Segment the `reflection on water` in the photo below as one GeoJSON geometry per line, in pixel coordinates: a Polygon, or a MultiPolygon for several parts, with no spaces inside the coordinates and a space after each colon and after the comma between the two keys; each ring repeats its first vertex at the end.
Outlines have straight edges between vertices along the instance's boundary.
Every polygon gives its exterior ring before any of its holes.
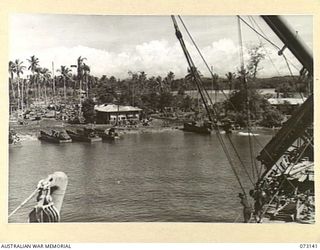
{"type": "MultiPolygon", "coordinates": [[[[61,214],[63,222],[144,222],[155,221],[162,222],[166,221],[177,222],[233,222],[242,210],[237,196],[240,189],[232,171],[215,135],[206,136],[178,131],[168,131],[160,133],[126,134],[124,138],[112,143],[97,142],[92,144],[80,143],[73,143],[58,145],[37,141],[24,141],[22,148],[9,148],[9,212],[17,206],[34,190],[39,180],[56,171],[63,171],[69,176],[69,183],[61,214]]],[[[234,134],[232,140],[242,156],[246,165],[250,169],[250,151],[248,145],[248,137],[234,134]]],[[[10,222],[26,222],[27,215],[36,203],[32,201],[10,218],[10,222]]],[[[258,140],[263,145],[270,139],[270,135],[259,132],[258,140]]],[[[250,188],[251,184],[244,172],[239,171],[246,186],[250,188]]],[[[232,156],[236,165],[239,165],[234,152],[232,156]]],[[[256,144],[254,151],[258,152],[262,148],[256,144]]]]}

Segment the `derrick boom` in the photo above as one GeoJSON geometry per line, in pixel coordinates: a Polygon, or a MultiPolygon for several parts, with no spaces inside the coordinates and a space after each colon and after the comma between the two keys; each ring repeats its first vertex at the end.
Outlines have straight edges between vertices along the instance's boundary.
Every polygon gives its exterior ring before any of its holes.
{"type": "MultiPolygon", "coordinates": [[[[292,115],[288,120],[266,146],[261,151],[257,158],[264,166],[266,170],[264,175],[284,156],[290,147],[300,138],[304,141],[313,142],[313,132],[308,134],[308,129],[313,129],[313,95],[311,95],[292,115]]],[[[278,16],[269,15],[271,16],[261,16],[284,44],[284,48],[288,48],[308,72],[311,78],[313,74],[313,57],[307,46],[305,45],[289,27],[283,19],[278,16]]]]}

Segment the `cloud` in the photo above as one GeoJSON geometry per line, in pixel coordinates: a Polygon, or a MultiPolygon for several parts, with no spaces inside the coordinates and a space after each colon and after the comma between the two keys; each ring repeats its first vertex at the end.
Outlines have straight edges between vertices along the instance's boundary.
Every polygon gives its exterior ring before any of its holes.
{"type": "MultiPolygon", "coordinates": [[[[158,75],[165,76],[169,71],[173,71],[177,77],[184,77],[187,72],[187,63],[179,43],[170,44],[167,40],[154,40],[152,41],[143,43],[129,48],[121,52],[117,53],[101,49],[92,48],[80,45],[72,48],[60,47],[39,50],[37,51],[28,51],[28,54],[24,53],[19,54],[13,50],[10,58],[13,60],[18,58],[27,64],[26,59],[33,55],[39,58],[40,66],[51,69],[53,61],[56,69],[63,65],[69,66],[75,64],[78,56],[87,57],[86,63],[91,67],[91,73],[98,76],[105,75],[109,76],[113,75],[118,78],[124,78],[128,76],[128,71],[145,71],[149,77],[158,75]]],[[[231,39],[224,38],[219,40],[212,42],[210,46],[200,48],[209,66],[213,66],[214,72],[223,77],[229,71],[234,72],[240,67],[239,48],[231,39]]],[[[196,65],[203,75],[209,76],[209,73],[196,50],[192,45],[187,42],[186,45],[196,65]]],[[[272,64],[266,59],[262,65],[263,68],[260,73],[260,76],[271,75],[275,73],[272,64]]],[[[286,67],[276,55],[276,53],[272,54],[267,48],[268,57],[274,57],[274,63],[280,65],[279,71],[285,74],[286,67]]],[[[248,55],[245,50],[244,58],[248,61],[248,55]]]]}

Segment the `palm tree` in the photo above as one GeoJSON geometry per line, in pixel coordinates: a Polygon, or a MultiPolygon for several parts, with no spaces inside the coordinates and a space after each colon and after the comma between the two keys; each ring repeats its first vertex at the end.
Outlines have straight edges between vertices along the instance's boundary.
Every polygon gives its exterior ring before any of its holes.
{"type": "Polygon", "coordinates": [[[32,82],[32,75],[29,75],[25,81],[26,85],[25,84],[26,88],[25,86],[26,98],[25,98],[26,100],[26,107],[28,110],[29,106],[29,90],[32,83],[31,80],[32,82]]]}
{"type": "Polygon", "coordinates": [[[235,79],[235,73],[229,72],[225,75],[228,81],[229,87],[229,96],[230,96],[232,89],[233,80],[235,79]]]}
{"type": "Polygon", "coordinates": [[[15,65],[15,72],[17,75],[17,79],[18,95],[18,109],[19,107],[19,102],[21,102],[21,106],[20,106],[23,111],[24,106],[23,105],[23,81],[22,84],[22,91],[20,92],[20,75],[23,74],[23,70],[26,68],[23,64],[23,62],[18,59],[16,59],[14,63],[15,65]],[[21,93],[22,92],[22,96],[21,98],[21,93]]]}
{"type": "Polygon", "coordinates": [[[41,67],[37,67],[35,70],[36,75],[35,76],[35,81],[37,84],[36,83],[37,87],[36,85],[38,95],[38,99],[39,101],[41,97],[40,84],[41,76],[41,72],[42,68],[41,67]]]}
{"type": "Polygon", "coordinates": [[[79,58],[78,56],[77,63],[77,74],[79,82],[80,94],[82,89],[83,73],[83,61],[86,60],[87,60],[87,58],[83,58],[80,56],[79,58]]]}
{"type": "Polygon", "coordinates": [[[56,70],[61,73],[61,78],[63,79],[64,89],[64,97],[66,103],[66,80],[70,78],[71,74],[70,75],[71,69],[67,68],[67,67],[62,65],[60,69],[56,70]]]}
{"type": "MultiPolygon", "coordinates": [[[[185,77],[184,79],[186,84],[190,86],[190,84],[190,83],[194,83],[195,81],[195,77],[202,78],[203,76],[201,72],[195,67],[191,69],[189,68],[187,69],[188,73],[185,77]]],[[[193,85],[191,85],[191,86],[195,86],[193,85]]]]}
{"type": "Polygon", "coordinates": [[[166,77],[165,76],[164,82],[166,83],[167,87],[168,88],[172,89],[173,85],[172,87],[173,81],[175,77],[174,73],[171,71],[169,72],[168,73],[166,77]]]}
{"type": "Polygon", "coordinates": [[[41,71],[42,78],[43,82],[44,90],[45,99],[45,103],[47,103],[47,83],[50,82],[51,76],[51,71],[50,73],[49,69],[45,68],[42,68],[41,71]]]}
{"type": "Polygon", "coordinates": [[[86,93],[88,99],[89,90],[88,83],[89,79],[90,67],[84,63],[82,66],[83,78],[85,80],[86,84],[86,93]]]}
{"type": "Polygon", "coordinates": [[[140,71],[138,77],[138,89],[140,93],[144,93],[145,89],[146,85],[145,87],[147,80],[147,75],[144,71],[140,71]]]}
{"type": "MultiPolygon", "coordinates": [[[[132,95],[132,106],[135,106],[135,95],[136,89],[135,91],[135,86],[138,81],[138,74],[134,72],[130,71],[128,73],[130,77],[131,75],[131,81],[129,81],[132,86],[132,91],[131,89],[132,95]]],[[[129,88],[130,90],[130,87],[129,88]]]]}
{"type": "MultiPolygon", "coordinates": [[[[39,68],[39,59],[37,58],[33,55],[33,56],[29,57],[31,58],[26,60],[28,61],[30,65],[29,64],[28,70],[30,70],[32,72],[31,83],[33,86],[34,89],[35,85],[37,85],[36,81],[38,81],[38,76],[36,79],[35,76],[35,71],[36,73],[38,66],[39,68]]],[[[39,97],[39,92],[38,95],[39,97]]]]}
{"type": "Polygon", "coordinates": [[[13,79],[15,71],[15,63],[11,61],[9,61],[9,66],[8,71],[10,75],[9,82],[9,84],[12,90],[12,94],[14,101],[16,97],[15,96],[15,91],[13,81],[13,79]]]}
{"type": "Polygon", "coordinates": [[[219,77],[216,73],[212,75],[212,83],[215,87],[215,103],[217,103],[217,95],[219,90],[218,79],[219,77]]]}

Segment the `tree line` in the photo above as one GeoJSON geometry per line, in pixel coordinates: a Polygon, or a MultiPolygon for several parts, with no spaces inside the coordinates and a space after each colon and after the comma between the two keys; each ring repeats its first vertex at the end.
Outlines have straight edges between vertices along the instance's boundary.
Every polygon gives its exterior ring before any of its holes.
{"type": "MultiPolygon", "coordinates": [[[[174,72],[169,71],[165,77],[157,76],[149,76],[143,71],[135,72],[129,71],[127,78],[121,79],[111,76],[104,75],[97,77],[91,74],[91,70],[86,58],[79,56],[72,66],[61,65],[57,70],[41,67],[39,59],[34,55],[27,59],[27,65],[18,59],[9,63],[9,83],[10,105],[22,111],[29,108],[31,103],[42,101],[48,103],[56,101],[67,104],[79,103],[79,96],[84,95],[85,103],[92,107],[94,104],[111,103],[141,107],[146,113],[163,112],[168,108],[173,108],[183,112],[199,112],[200,108],[198,98],[187,95],[185,91],[197,90],[189,73],[185,77],[176,79],[174,72]],[[76,73],[72,73],[72,68],[76,68],[76,73]],[[29,74],[23,75],[27,69],[29,74]]],[[[265,56],[259,49],[261,45],[251,48],[249,64],[236,72],[228,72],[222,77],[216,74],[209,78],[201,77],[205,88],[218,91],[223,90],[228,90],[228,100],[216,105],[226,116],[240,123],[245,123],[248,113],[244,110],[249,109],[253,120],[279,120],[281,114],[271,108],[267,101],[259,92],[259,87],[277,88],[278,93],[284,93],[286,98],[290,92],[308,92],[308,84],[297,77],[288,77],[258,78],[259,66],[265,56]],[[275,118],[270,119],[270,115],[275,118]]]]}

